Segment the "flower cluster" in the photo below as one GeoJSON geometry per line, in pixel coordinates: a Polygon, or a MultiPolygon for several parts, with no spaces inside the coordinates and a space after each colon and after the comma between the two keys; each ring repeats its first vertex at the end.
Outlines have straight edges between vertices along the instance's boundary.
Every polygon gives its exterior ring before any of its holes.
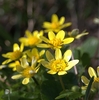
{"type": "MultiPolygon", "coordinates": [[[[78,39],[83,36],[89,34],[86,32],[82,32],[80,35],[78,29],[75,29],[70,32],[67,32],[62,29],[65,28],[71,25],[71,22],[65,23],[65,17],[61,17],[60,20],[56,14],[53,14],[51,20],[51,22],[44,22],[42,28],[43,26],[44,30],[38,31],[37,30],[32,32],[31,32],[28,30],[25,31],[25,36],[19,38],[20,46],[16,43],[14,43],[13,47],[13,51],[2,55],[6,60],[2,62],[2,63],[1,67],[7,65],[8,67],[13,69],[14,75],[10,78],[15,79],[23,78],[22,83],[22,84],[26,85],[27,84],[32,81],[30,80],[37,75],[42,68],[43,65],[43,70],[47,71],[48,75],[49,74],[55,75],[54,74],[61,76],[62,75],[67,75],[72,68],[75,67],[76,69],[76,65],[79,63],[79,59],[74,59],[73,57],[73,53],[70,46],[76,39],[78,39]]],[[[88,71],[90,77],[94,76],[94,80],[92,84],[92,88],[90,89],[97,89],[99,84],[99,71],[99,67],[97,67],[97,73],[98,75],[96,75],[96,73],[92,67],[90,67],[89,66],[88,71]]],[[[87,88],[89,84],[90,80],[85,77],[86,76],[81,76],[81,79],[85,86],[82,86],[82,89],[87,89],[87,88]]]]}

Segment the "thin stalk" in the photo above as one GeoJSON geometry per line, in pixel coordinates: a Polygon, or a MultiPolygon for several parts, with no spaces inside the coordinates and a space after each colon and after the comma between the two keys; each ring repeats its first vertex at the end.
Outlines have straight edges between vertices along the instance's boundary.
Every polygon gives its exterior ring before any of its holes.
{"type": "Polygon", "coordinates": [[[59,76],[59,79],[63,90],[65,90],[65,87],[63,82],[61,76],[59,76]]]}
{"type": "Polygon", "coordinates": [[[32,77],[37,86],[40,87],[39,83],[38,82],[35,77],[32,77]]]}

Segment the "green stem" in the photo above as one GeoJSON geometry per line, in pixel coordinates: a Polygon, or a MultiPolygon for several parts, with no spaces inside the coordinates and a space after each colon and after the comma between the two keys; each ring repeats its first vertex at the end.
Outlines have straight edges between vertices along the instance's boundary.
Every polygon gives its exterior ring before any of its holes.
{"type": "Polygon", "coordinates": [[[59,79],[63,90],[65,90],[65,88],[64,84],[62,80],[62,77],[60,76],[59,75],[59,79]]]}
{"type": "Polygon", "coordinates": [[[32,77],[37,86],[40,87],[39,83],[38,82],[35,77],[32,77]]]}

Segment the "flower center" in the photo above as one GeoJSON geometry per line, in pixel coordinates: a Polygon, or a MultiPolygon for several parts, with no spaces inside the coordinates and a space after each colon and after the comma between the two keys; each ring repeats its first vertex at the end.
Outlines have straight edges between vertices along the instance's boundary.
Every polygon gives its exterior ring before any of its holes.
{"type": "Polygon", "coordinates": [[[51,25],[52,28],[55,29],[59,27],[59,23],[55,22],[54,21],[51,25]]]}
{"type": "Polygon", "coordinates": [[[31,45],[36,45],[39,41],[40,40],[36,37],[30,37],[28,40],[28,44],[31,45]]]}
{"type": "Polygon", "coordinates": [[[67,64],[64,60],[60,59],[52,61],[51,68],[53,70],[57,72],[62,71],[64,71],[67,66],[67,64]]]}
{"type": "Polygon", "coordinates": [[[20,57],[22,53],[18,50],[17,50],[13,52],[11,56],[12,61],[13,60],[17,60],[16,59],[20,58],[20,57]]]}
{"type": "Polygon", "coordinates": [[[22,73],[23,76],[29,78],[31,78],[35,73],[35,71],[30,67],[29,67],[25,69],[22,73]]]}
{"type": "Polygon", "coordinates": [[[51,39],[50,44],[51,44],[55,47],[60,46],[62,43],[61,39],[56,39],[56,38],[52,40],[51,39]]]}

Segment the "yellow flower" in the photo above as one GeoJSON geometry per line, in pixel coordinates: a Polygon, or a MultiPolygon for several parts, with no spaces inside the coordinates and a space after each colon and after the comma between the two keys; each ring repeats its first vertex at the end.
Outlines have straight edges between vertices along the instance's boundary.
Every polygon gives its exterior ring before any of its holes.
{"type": "Polygon", "coordinates": [[[51,20],[51,22],[44,22],[43,24],[43,28],[45,28],[45,32],[53,31],[56,32],[60,31],[62,29],[71,25],[71,23],[69,22],[65,24],[64,25],[65,19],[65,17],[61,17],[60,20],[56,14],[53,14],[51,20]]]}
{"type": "Polygon", "coordinates": [[[24,84],[24,85],[29,83],[30,79],[31,78],[38,72],[40,64],[36,67],[36,61],[33,57],[31,64],[31,67],[27,61],[26,57],[23,57],[21,61],[21,66],[17,66],[16,69],[19,73],[20,74],[14,75],[10,78],[14,79],[25,78],[22,80],[22,84],[24,84]]]}
{"type": "Polygon", "coordinates": [[[43,31],[37,32],[39,31],[35,31],[32,33],[29,31],[27,29],[25,33],[26,37],[22,37],[18,40],[26,46],[35,46],[41,42],[40,36],[44,35],[43,34],[43,31]]]}
{"type": "Polygon", "coordinates": [[[67,74],[68,69],[69,70],[79,62],[79,60],[71,60],[70,62],[70,59],[72,54],[71,50],[69,50],[65,51],[64,55],[62,57],[62,53],[60,49],[56,49],[55,52],[55,57],[48,51],[46,51],[46,57],[48,61],[42,61],[42,65],[50,70],[47,72],[50,74],[54,74],[58,73],[58,75],[62,75],[67,74]]]}
{"type": "Polygon", "coordinates": [[[37,48],[34,48],[31,50],[26,51],[26,53],[28,57],[30,60],[31,61],[33,57],[38,61],[36,62],[40,62],[44,59],[42,59],[43,54],[44,56],[45,50],[41,50],[40,53],[37,48]]]}
{"type": "Polygon", "coordinates": [[[55,35],[55,33],[54,32],[50,32],[48,33],[48,38],[45,37],[44,36],[41,36],[42,41],[44,41],[45,43],[38,44],[37,46],[42,48],[53,48],[53,49],[60,48],[62,47],[62,45],[71,43],[74,40],[74,38],[70,37],[69,38],[65,38],[65,32],[62,30],[60,31],[55,35]],[[49,38],[49,39],[48,39],[49,38]]]}
{"type": "Polygon", "coordinates": [[[3,57],[7,58],[9,58],[2,63],[2,64],[6,64],[10,62],[18,59],[22,56],[22,52],[24,48],[24,45],[22,43],[19,48],[19,46],[16,42],[13,46],[13,52],[9,52],[5,54],[2,54],[3,57]]]}
{"type": "MultiPolygon", "coordinates": [[[[94,90],[95,89],[99,89],[99,65],[97,68],[97,75],[95,71],[92,67],[90,67],[88,68],[88,72],[90,77],[92,78],[94,75],[94,81],[93,81],[91,89],[94,90]]],[[[82,89],[86,89],[88,85],[90,80],[85,76],[82,76],[81,79],[81,81],[86,85],[82,87],[82,89]]]]}

